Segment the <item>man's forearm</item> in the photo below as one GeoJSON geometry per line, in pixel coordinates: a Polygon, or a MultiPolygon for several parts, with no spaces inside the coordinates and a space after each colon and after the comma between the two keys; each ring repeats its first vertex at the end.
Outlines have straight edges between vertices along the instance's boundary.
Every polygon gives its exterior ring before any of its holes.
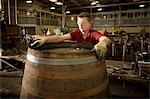
{"type": "Polygon", "coordinates": [[[110,44],[111,42],[111,41],[108,37],[104,36],[103,36],[99,38],[99,42],[101,42],[105,43],[106,46],[110,44]]]}
{"type": "Polygon", "coordinates": [[[62,42],[63,41],[62,37],[57,35],[52,35],[54,36],[48,36],[44,37],[44,42],[47,43],[53,43],[62,42]]]}
{"type": "Polygon", "coordinates": [[[70,40],[71,38],[70,34],[68,33],[69,34],[60,35],[46,36],[45,39],[45,43],[54,43],[63,42],[65,40],[70,40]]]}

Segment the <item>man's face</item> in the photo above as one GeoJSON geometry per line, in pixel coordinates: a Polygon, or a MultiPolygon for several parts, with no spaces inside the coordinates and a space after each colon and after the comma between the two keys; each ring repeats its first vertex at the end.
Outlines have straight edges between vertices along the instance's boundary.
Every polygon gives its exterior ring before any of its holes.
{"type": "Polygon", "coordinates": [[[81,17],[83,18],[79,17],[76,19],[78,19],[77,22],[79,29],[82,33],[88,32],[91,27],[91,22],[88,21],[86,17],[81,17]]]}

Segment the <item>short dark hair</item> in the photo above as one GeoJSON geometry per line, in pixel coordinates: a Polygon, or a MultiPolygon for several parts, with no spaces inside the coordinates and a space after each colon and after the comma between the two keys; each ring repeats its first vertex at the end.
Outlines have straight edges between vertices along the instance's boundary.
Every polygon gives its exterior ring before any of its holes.
{"type": "Polygon", "coordinates": [[[82,12],[77,16],[81,18],[83,17],[87,17],[88,21],[92,20],[91,19],[90,14],[87,12],[82,12]]]}

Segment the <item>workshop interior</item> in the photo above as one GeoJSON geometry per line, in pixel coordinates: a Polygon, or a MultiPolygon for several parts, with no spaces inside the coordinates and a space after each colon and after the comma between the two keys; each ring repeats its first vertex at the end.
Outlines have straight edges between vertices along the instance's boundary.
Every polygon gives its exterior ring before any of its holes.
{"type": "Polygon", "coordinates": [[[4,99],[77,99],[81,98],[92,99],[101,99],[102,95],[108,97],[104,99],[119,99],[123,98],[132,99],[150,99],[150,24],[150,0],[0,0],[0,73],[0,98],[4,99]],[[106,36],[111,40],[111,44],[108,46],[106,55],[104,59],[97,63],[95,52],[88,48],[86,44],[75,44],[75,42],[69,41],[59,43],[47,44],[43,45],[41,49],[33,49],[28,46],[33,41],[32,36],[52,36],[56,35],[61,36],[77,29],[78,29],[77,20],[77,15],[82,12],[89,12],[92,19],[92,28],[106,36]],[[21,94],[25,95],[24,98],[21,94]]]}

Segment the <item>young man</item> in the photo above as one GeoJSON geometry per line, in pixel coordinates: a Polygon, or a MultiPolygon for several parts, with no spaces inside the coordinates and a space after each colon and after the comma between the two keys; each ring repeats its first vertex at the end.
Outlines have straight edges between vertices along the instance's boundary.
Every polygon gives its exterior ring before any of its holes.
{"type": "Polygon", "coordinates": [[[80,16],[77,16],[77,22],[79,29],[76,30],[66,34],[60,36],[54,35],[55,36],[50,36],[40,37],[39,40],[37,40],[33,43],[31,45],[32,48],[36,48],[44,44],[45,43],[63,42],[65,40],[73,40],[79,43],[84,43],[82,42],[92,44],[94,45],[94,48],[96,52],[99,57],[104,57],[106,53],[107,49],[107,45],[109,45],[111,41],[110,40],[108,37],[104,36],[99,32],[96,31],[91,28],[92,24],[92,20],[90,18],[90,14],[87,12],[83,12],[78,15],[80,16]]]}

